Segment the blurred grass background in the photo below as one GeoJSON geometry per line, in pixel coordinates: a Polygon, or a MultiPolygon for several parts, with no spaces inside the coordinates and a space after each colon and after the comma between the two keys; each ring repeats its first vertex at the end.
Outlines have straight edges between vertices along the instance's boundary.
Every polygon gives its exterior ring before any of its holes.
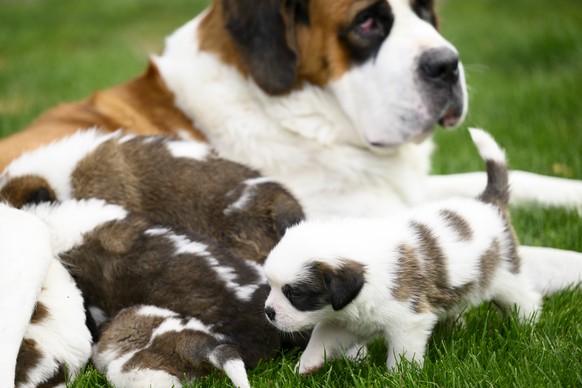
{"type": "MultiPolygon", "coordinates": [[[[568,178],[582,179],[582,7],[579,0],[443,0],[437,1],[442,33],[460,50],[470,89],[470,113],[463,128],[453,131],[437,130],[434,173],[446,173],[480,170],[482,165],[464,128],[468,126],[482,127],[491,132],[506,150],[513,168],[568,178]]],[[[146,67],[147,55],[162,50],[164,37],[204,8],[207,0],[113,0],[87,1],[63,0],[0,0],[0,137],[19,130],[46,109],[59,103],[84,98],[94,90],[111,86],[134,77],[146,67]]],[[[251,384],[258,386],[435,386],[582,386],[582,292],[577,289],[547,299],[540,323],[534,329],[518,327],[511,318],[501,319],[487,305],[469,312],[465,328],[439,327],[431,342],[425,368],[406,367],[399,373],[388,376],[385,369],[385,347],[377,342],[365,364],[357,366],[338,361],[313,376],[300,378],[291,373],[298,354],[287,354],[250,372],[251,384]]],[[[518,234],[524,244],[550,246],[582,251],[582,221],[577,213],[565,209],[513,208],[513,216],[518,234]]],[[[105,386],[104,378],[90,368],[73,386],[105,386]]],[[[202,381],[203,386],[223,386],[227,381],[217,373],[202,381]]]]}

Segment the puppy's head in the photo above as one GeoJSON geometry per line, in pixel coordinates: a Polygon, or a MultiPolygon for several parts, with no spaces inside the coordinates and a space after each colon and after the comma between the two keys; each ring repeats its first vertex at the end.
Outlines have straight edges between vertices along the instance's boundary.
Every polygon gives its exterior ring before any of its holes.
{"type": "Polygon", "coordinates": [[[265,271],[271,290],[265,304],[265,313],[270,322],[280,330],[289,332],[309,329],[319,322],[334,319],[341,320],[347,306],[354,303],[365,284],[365,265],[353,259],[338,256],[332,245],[328,245],[325,238],[319,239],[319,235],[313,235],[310,227],[304,228],[305,224],[300,224],[288,230],[284,237],[269,255],[265,264],[265,271]]]}

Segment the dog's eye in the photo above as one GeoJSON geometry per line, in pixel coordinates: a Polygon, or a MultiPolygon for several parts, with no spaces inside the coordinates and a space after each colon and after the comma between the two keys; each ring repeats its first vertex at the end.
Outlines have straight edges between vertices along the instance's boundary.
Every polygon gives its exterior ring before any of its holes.
{"type": "Polygon", "coordinates": [[[356,19],[355,23],[357,26],[358,31],[363,34],[368,34],[378,29],[378,25],[376,21],[372,15],[369,15],[367,12],[357,18],[356,19]]]}
{"type": "Polygon", "coordinates": [[[293,287],[285,286],[282,291],[286,298],[290,300],[300,298],[303,294],[303,292],[298,289],[293,287]]]}

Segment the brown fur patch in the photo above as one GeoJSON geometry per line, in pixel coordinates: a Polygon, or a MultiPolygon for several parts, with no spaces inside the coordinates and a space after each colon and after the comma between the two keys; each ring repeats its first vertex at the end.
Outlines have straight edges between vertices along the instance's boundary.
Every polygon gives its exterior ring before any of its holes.
{"type": "Polygon", "coordinates": [[[474,287],[474,283],[468,283],[458,287],[451,287],[446,264],[447,259],[442,251],[434,234],[427,225],[412,220],[410,224],[418,239],[420,252],[424,257],[424,267],[423,271],[427,279],[427,288],[426,295],[429,304],[435,308],[447,310],[460,302],[465,295],[474,287]]]}
{"type": "Polygon", "coordinates": [[[37,302],[30,321],[31,324],[38,324],[42,322],[50,316],[50,314],[48,310],[45,305],[39,302],[37,302]]]}
{"type": "Polygon", "coordinates": [[[470,241],[473,237],[473,231],[468,221],[456,212],[448,209],[442,209],[440,212],[440,216],[444,218],[449,227],[455,231],[458,235],[461,241],[470,241]]]}
{"type": "Polygon", "coordinates": [[[37,346],[36,340],[24,338],[21,344],[16,363],[15,380],[16,385],[28,383],[28,373],[36,367],[41,359],[42,355],[37,346]]]}
{"type": "MultiPolygon", "coordinates": [[[[346,49],[339,40],[338,32],[342,27],[350,24],[358,12],[373,4],[376,0],[311,0],[306,4],[309,23],[296,21],[296,15],[291,14],[292,10],[282,5],[280,11],[283,18],[287,44],[297,55],[296,80],[293,85],[297,88],[305,81],[317,85],[324,85],[342,76],[351,66],[351,60],[346,49]]],[[[222,61],[236,67],[243,75],[248,75],[250,72],[225,25],[226,16],[221,2],[214,2],[210,11],[200,24],[201,50],[217,53],[222,61]]],[[[234,13],[243,11],[237,10],[228,11],[234,13]]],[[[272,63],[265,66],[273,66],[272,63]]]]}
{"type": "Polygon", "coordinates": [[[89,99],[80,102],[60,105],[46,112],[24,130],[3,139],[0,143],[0,170],[21,154],[72,134],[80,128],[98,127],[112,132],[121,128],[136,134],[156,134],[175,135],[178,130],[184,130],[197,139],[205,138],[199,130],[194,127],[191,121],[175,105],[173,95],[165,85],[155,65],[150,63],[144,74],[131,81],[103,91],[95,92],[89,99]]]}
{"type": "Polygon", "coordinates": [[[481,279],[480,282],[480,287],[484,288],[488,287],[495,272],[499,266],[501,261],[499,241],[494,240],[491,245],[487,250],[481,257],[479,262],[480,266],[481,279]]]}
{"type": "Polygon", "coordinates": [[[220,240],[224,247],[239,257],[262,262],[268,253],[279,240],[287,227],[303,218],[303,211],[295,198],[276,182],[257,184],[254,196],[249,200],[245,209],[225,214],[224,210],[239,198],[246,186],[245,180],[261,177],[254,169],[210,155],[206,160],[174,157],[168,149],[166,140],[139,137],[120,143],[113,140],[104,143],[79,163],[72,175],[72,183],[75,199],[100,198],[110,203],[117,204],[132,212],[146,212],[150,221],[163,225],[170,225],[178,233],[187,234],[192,230],[220,240]]]}
{"type": "Polygon", "coordinates": [[[411,300],[413,304],[413,308],[416,313],[421,313],[431,311],[430,305],[427,302],[425,295],[428,286],[426,278],[423,275],[422,267],[416,252],[415,248],[405,244],[401,244],[397,249],[398,258],[397,260],[398,266],[397,277],[392,288],[392,294],[394,298],[402,302],[411,300]]]}
{"type": "Polygon", "coordinates": [[[52,200],[56,200],[56,195],[53,190],[45,179],[36,175],[25,175],[10,179],[2,188],[0,192],[0,197],[2,197],[14,207],[19,208],[28,203],[35,202],[38,198],[40,194],[48,199],[52,200]]]}

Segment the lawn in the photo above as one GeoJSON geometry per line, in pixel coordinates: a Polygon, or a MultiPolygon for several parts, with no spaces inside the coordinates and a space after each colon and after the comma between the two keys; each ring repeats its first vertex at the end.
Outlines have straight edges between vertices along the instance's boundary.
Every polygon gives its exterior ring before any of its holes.
{"type": "MultiPolygon", "coordinates": [[[[481,169],[482,165],[465,131],[466,126],[478,126],[489,130],[506,149],[513,168],[569,178],[582,179],[582,121],[580,95],[582,87],[582,10],[578,0],[440,0],[441,31],[460,51],[470,87],[470,113],[463,128],[453,131],[438,130],[434,173],[449,173],[481,169]]],[[[208,1],[103,0],[92,2],[68,0],[1,0],[0,5],[0,135],[6,135],[20,129],[44,110],[61,102],[83,98],[96,89],[108,87],[137,75],[145,66],[148,54],[160,52],[166,35],[196,14],[208,1]]],[[[252,385],[258,387],[383,386],[582,386],[582,290],[576,289],[547,298],[539,323],[534,326],[519,327],[512,317],[500,318],[491,306],[484,305],[467,313],[465,327],[438,327],[430,342],[425,367],[406,366],[390,376],[385,369],[385,346],[374,342],[368,358],[358,366],[339,360],[310,377],[298,377],[291,372],[299,354],[287,353],[248,372],[252,385]]],[[[582,251],[582,221],[577,213],[563,209],[513,208],[513,216],[518,235],[524,244],[549,246],[582,251]]],[[[78,387],[107,385],[105,379],[90,369],[70,385],[78,387]]],[[[228,380],[216,373],[200,382],[203,386],[224,386],[228,380]]]]}

